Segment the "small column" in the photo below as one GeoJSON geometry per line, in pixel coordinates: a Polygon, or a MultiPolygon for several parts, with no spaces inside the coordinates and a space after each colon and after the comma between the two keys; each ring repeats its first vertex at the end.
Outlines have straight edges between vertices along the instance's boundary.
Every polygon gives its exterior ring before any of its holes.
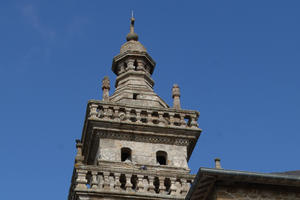
{"type": "Polygon", "coordinates": [[[197,116],[191,116],[191,124],[190,122],[191,127],[195,128],[199,128],[197,127],[199,126],[197,122],[198,118],[197,116]]]}
{"type": "Polygon", "coordinates": [[[145,70],[144,65],[145,67],[145,62],[142,60],[138,59],[137,62],[137,70],[140,71],[145,70]]]}
{"type": "Polygon", "coordinates": [[[181,109],[180,100],[180,90],[178,85],[176,84],[174,84],[172,90],[173,106],[173,108],[177,109],[181,109]]]}
{"type": "Polygon", "coordinates": [[[125,69],[124,62],[122,62],[118,64],[119,69],[118,74],[119,75],[125,72],[125,69]]]}
{"type": "Polygon", "coordinates": [[[215,158],[215,168],[218,169],[222,169],[220,161],[220,158],[215,158]]]}
{"type": "Polygon", "coordinates": [[[160,125],[165,125],[164,121],[163,116],[164,113],[160,111],[158,112],[159,118],[158,116],[159,124],[160,125]]]}
{"type": "Polygon", "coordinates": [[[148,176],[149,181],[149,185],[148,189],[149,193],[155,193],[154,178],[153,176],[148,176]]]}
{"type": "Polygon", "coordinates": [[[125,174],[126,179],[126,183],[125,186],[127,192],[131,192],[132,190],[132,186],[133,186],[131,182],[131,176],[133,175],[129,174],[125,174]]]}
{"type": "Polygon", "coordinates": [[[109,78],[106,76],[105,76],[102,81],[102,92],[103,90],[102,96],[102,100],[105,101],[109,101],[109,97],[110,83],[109,78]]]}
{"type": "Polygon", "coordinates": [[[166,188],[164,184],[165,178],[163,177],[159,177],[159,194],[166,194],[166,188]]]}
{"type": "Polygon", "coordinates": [[[97,189],[98,189],[102,190],[104,186],[104,178],[102,174],[98,174],[98,178],[97,176],[98,180],[98,185],[97,189]]]}
{"type": "Polygon", "coordinates": [[[79,165],[83,163],[84,158],[82,154],[82,148],[83,144],[79,141],[81,140],[76,140],[76,144],[77,152],[75,159],[75,165],[79,165]]]}
{"type": "Polygon", "coordinates": [[[98,186],[98,182],[97,177],[98,173],[94,171],[92,171],[92,177],[91,188],[93,189],[97,189],[98,186]]]}
{"type": "Polygon", "coordinates": [[[104,190],[110,190],[110,185],[109,178],[110,172],[103,172],[103,176],[104,180],[103,186],[104,190]]]}
{"type": "Polygon", "coordinates": [[[176,178],[172,177],[170,179],[171,183],[170,190],[170,195],[174,196],[178,195],[176,193],[177,188],[175,184],[176,182],[176,178]]]}
{"type": "Polygon", "coordinates": [[[86,183],[87,185],[86,173],[87,175],[87,170],[76,170],[77,174],[76,183],[76,188],[74,189],[85,189],[87,188],[86,183]]]}
{"type": "Polygon", "coordinates": [[[97,114],[98,114],[97,110],[98,106],[97,104],[92,104],[89,106],[90,110],[90,114],[89,112],[90,118],[95,119],[97,118],[97,114]]]}
{"type": "Polygon", "coordinates": [[[137,190],[140,192],[144,191],[144,187],[143,180],[144,176],[142,175],[137,175],[138,181],[137,186],[137,190]]]}
{"type": "Polygon", "coordinates": [[[114,173],[115,177],[115,190],[120,191],[121,189],[121,185],[120,178],[121,174],[119,173],[114,173]]]}
{"type": "Polygon", "coordinates": [[[128,59],[127,62],[127,67],[126,71],[133,70],[135,69],[134,62],[136,60],[132,59],[128,59]]]}
{"type": "Polygon", "coordinates": [[[181,188],[182,187],[181,191],[181,195],[184,196],[186,195],[190,188],[190,184],[188,183],[186,179],[181,179],[182,184],[181,188]]]}
{"type": "Polygon", "coordinates": [[[110,191],[113,191],[115,187],[115,177],[110,175],[109,175],[108,179],[109,177],[109,183],[110,191]]]}

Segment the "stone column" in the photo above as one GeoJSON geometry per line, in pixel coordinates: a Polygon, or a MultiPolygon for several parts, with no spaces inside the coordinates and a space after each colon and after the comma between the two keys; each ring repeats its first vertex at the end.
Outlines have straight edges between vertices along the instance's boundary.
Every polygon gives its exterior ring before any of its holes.
{"type": "Polygon", "coordinates": [[[104,180],[103,187],[105,190],[110,190],[109,175],[111,173],[107,172],[103,172],[103,176],[104,180]]]}
{"type": "Polygon", "coordinates": [[[135,69],[134,62],[136,60],[132,59],[128,59],[127,62],[127,67],[126,71],[129,70],[134,70],[135,69]]]}
{"type": "Polygon", "coordinates": [[[137,175],[138,181],[137,186],[137,190],[140,192],[144,191],[143,177],[145,176],[142,175],[137,175]]]}
{"type": "Polygon", "coordinates": [[[82,170],[78,169],[76,170],[77,172],[76,187],[75,189],[85,189],[87,188],[86,183],[87,185],[86,173],[87,175],[87,170],[82,170]]]}
{"type": "Polygon", "coordinates": [[[188,183],[186,179],[181,179],[182,184],[181,188],[182,186],[181,194],[182,196],[186,196],[186,195],[190,188],[190,184],[188,183]]]}
{"type": "Polygon", "coordinates": [[[102,96],[102,100],[107,102],[108,100],[109,102],[109,97],[110,83],[109,78],[106,76],[105,76],[102,81],[102,92],[103,90],[102,96]]]}
{"type": "Polygon", "coordinates": [[[91,188],[93,189],[97,189],[98,186],[97,173],[98,172],[92,171],[92,175],[91,188]]]}
{"type": "Polygon", "coordinates": [[[78,165],[82,164],[84,160],[84,158],[82,154],[82,148],[83,144],[79,141],[81,140],[76,140],[76,144],[77,152],[75,159],[75,164],[78,165]]]}
{"type": "Polygon", "coordinates": [[[163,116],[164,113],[160,111],[159,110],[158,115],[159,125],[165,125],[164,121],[163,116]]]}
{"type": "Polygon", "coordinates": [[[119,72],[118,70],[118,75],[122,74],[124,71],[125,73],[124,62],[122,62],[118,64],[119,72]]]}
{"type": "Polygon", "coordinates": [[[149,185],[148,190],[150,193],[155,193],[154,178],[153,176],[148,176],[149,181],[149,185]]]}
{"type": "Polygon", "coordinates": [[[215,168],[218,169],[222,169],[220,161],[221,161],[220,158],[215,158],[215,168]]]}
{"type": "Polygon", "coordinates": [[[122,174],[118,173],[114,173],[115,177],[115,190],[120,191],[121,189],[120,175],[122,174]]]}
{"type": "Polygon", "coordinates": [[[98,105],[96,104],[92,104],[88,107],[90,107],[90,114],[89,112],[90,118],[94,119],[97,118],[97,111],[98,105]]]}
{"type": "Polygon", "coordinates": [[[172,177],[170,179],[171,183],[170,190],[170,195],[175,196],[176,196],[176,192],[177,188],[175,184],[176,180],[176,178],[172,177]]]}
{"type": "Polygon", "coordinates": [[[102,174],[98,174],[98,178],[97,176],[98,180],[98,189],[102,190],[103,189],[104,179],[102,174]]]}
{"type": "Polygon", "coordinates": [[[159,194],[166,194],[166,188],[164,184],[165,178],[163,177],[159,177],[159,194]]]}
{"type": "Polygon", "coordinates": [[[190,123],[191,127],[198,128],[199,125],[198,125],[197,121],[198,117],[194,116],[192,116],[191,119],[191,125],[190,123]]]}
{"type": "Polygon", "coordinates": [[[131,192],[132,190],[132,186],[133,186],[131,182],[131,176],[133,175],[129,174],[125,174],[126,178],[126,182],[125,187],[127,192],[131,192]]]}
{"type": "Polygon", "coordinates": [[[137,70],[140,71],[145,70],[144,65],[145,67],[145,62],[142,60],[138,59],[137,62],[137,70]]]}
{"type": "Polygon", "coordinates": [[[176,84],[174,84],[172,90],[173,106],[173,108],[177,109],[181,109],[180,100],[180,90],[178,85],[176,84]]]}

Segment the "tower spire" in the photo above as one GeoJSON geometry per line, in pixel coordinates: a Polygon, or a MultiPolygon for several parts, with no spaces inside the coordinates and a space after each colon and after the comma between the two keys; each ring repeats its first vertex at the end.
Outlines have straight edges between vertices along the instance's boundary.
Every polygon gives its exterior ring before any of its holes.
{"type": "Polygon", "coordinates": [[[130,27],[130,31],[127,36],[127,38],[126,36],[127,41],[133,40],[138,41],[138,36],[134,31],[134,25],[135,19],[133,13],[133,12],[132,10],[131,17],[130,22],[131,20],[130,27]]]}

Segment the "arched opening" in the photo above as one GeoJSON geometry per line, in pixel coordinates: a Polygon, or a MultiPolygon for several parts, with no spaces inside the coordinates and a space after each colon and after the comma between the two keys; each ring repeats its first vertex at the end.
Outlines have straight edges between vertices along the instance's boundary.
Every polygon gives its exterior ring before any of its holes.
{"type": "Polygon", "coordinates": [[[167,165],[167,153],[164,151],[157,151],[156,153],[156,157],[157,163],[159,163],[161,165],[167,165]]]}
{"type": "Polygon", "coordinates": [[[121,149],[121,160],[122,162],[127,161],[131,161],[131,149],[126,147],[122,148],[121,149]]]}

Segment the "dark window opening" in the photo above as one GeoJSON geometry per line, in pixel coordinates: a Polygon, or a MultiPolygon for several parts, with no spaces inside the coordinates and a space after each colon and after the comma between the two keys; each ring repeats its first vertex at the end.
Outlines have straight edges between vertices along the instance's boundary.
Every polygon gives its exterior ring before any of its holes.
{"type": "Polygon", "coordinates": [[[159,163],[161,165],[167,165],[167,153],[163,151],[158,151],[156,154],[157,163],[159,163]]]}
{"type": "Polygon", "coordinates": [[[131,149],[127,148],[122,148],[121,151],[121,161],[123,162],[127,160],[131,161],[131,149]]]}
{"type": "Polygon", "coordinates": [[[135,71],[137,71],[137,68],[138,64],[136,59],[134,62],[135,71]]]}
{"type": "Polygon", "coordinates": [[[134,93],[133,95],[133,99],[135,99],[136,101],[138,94],[134,93]]]}

